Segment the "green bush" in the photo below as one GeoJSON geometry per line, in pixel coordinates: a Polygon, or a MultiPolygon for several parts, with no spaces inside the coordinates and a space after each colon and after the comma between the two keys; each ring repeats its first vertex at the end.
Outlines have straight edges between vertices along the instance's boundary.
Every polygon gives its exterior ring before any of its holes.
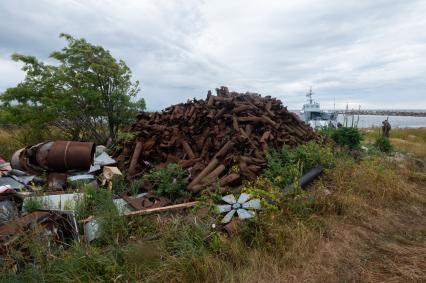
{"type": "Polygon", "coordinates": [[[166,167],[158,169],[152,169],[147,176],[148,180],[153,184],[153,189],[157,195],[161,196],[165,196],[172,200],[176,200],[178,198],[187,194],[186,187],[186,181],[185,179],[187,176],[186,172],[180,167],[176,164],[168,164],[166,167]]]}
{"type": "Polygon", "coordinates": [[[325,168],[331,168],[334,163],[334,159],[332,150],[330,147],[324,146],[314,142],[310,142],[293,149],[289,149],[288,146],[283,146],[280,151],[273,151],[268,154],[266,158],[267,160],[267,166],[263,173],[264,176],[275,185],[281,187],[288,185],[301,175],[318,165],[321,165],[325,168]]]}
{"type": "Polygon", "coordinates": [[[393,149],[393,148],[388,138],[381,136],[380,137],[376,139],[375,144],[374,144],[377,149],[382,152],[388,153],[392,151],[393,149]]]}
{"type": "Polygon", "coordinates": [[[347,127],[343,127],[330,131],[327,133],[337,144],[342,146],[346,146],[350,149],[358,149],[360,146],[362,140],[362,136],[360,132],[357,128],[347,127]]]}

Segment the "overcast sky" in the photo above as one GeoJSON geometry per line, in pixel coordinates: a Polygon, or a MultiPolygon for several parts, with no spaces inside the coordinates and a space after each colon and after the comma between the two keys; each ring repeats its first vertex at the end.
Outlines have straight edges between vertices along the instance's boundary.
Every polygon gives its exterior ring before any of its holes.
{"type": "Polygon", "coordinates": [[[311,85],[316,96],[325,108],[332,108],[335,98],[337,108],[343,108],[348,102],[351,108],[401,108],[426,109],[426,1],[404,0],[344,0],[253,1],[247,0],[201,1],[184,0],[180,1],[164,0],[140,1],[40,0],[36,1],[0,0],[0,92],[15,85],[25,77],[20,64],[12,61],[9,56],[14,52],[37,56],[43,60],[49,60],[49,52],[63,48],[66,42],[58,37],[61,32],[84,38],[91,42],[109,49],[114,57],[123,59],[133,71],[134,78],[141,82],[141,95],[146,99],[149,110],[158,110],[172,104],[196,97],[204,98],[208,90],[223,85],[237,91],[250,91],[277,97],[292,109],[300,109],[305,100],[305,95],[311,85]]]}

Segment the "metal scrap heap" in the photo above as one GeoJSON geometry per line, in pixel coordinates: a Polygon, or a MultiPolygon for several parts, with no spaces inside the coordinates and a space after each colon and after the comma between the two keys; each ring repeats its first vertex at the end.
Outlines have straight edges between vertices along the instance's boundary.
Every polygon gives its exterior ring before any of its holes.
{"type": "Polygon", "coordinates": [[[158,167],[164,166],[169,163],[177,163],[190,172],[190,178],[188,182],[188,188],[191,192],[196,193],[208,188],[229,186],[241,184],[241,180],[254,180],[266,164],[265,155],[268,150],[281,148],[285,144],[291,147],[313,140],[322,139],[311,128],[300,120],[297,115],[287,110],[280,100],[268,96],[264,97],[255,93],[245,93],[229,92],[227,87],[216,88],[217,96],[208,91],[206,100],[195,100],[171,106],[159,113],[139,113],[137,122],[126,129],[137,137],[131,141],[124,141],[118,146],[114,155],[122,169],[127,170],[130,177],[142,176],[144,172],[150,169],[152,164],[158,167]]]}

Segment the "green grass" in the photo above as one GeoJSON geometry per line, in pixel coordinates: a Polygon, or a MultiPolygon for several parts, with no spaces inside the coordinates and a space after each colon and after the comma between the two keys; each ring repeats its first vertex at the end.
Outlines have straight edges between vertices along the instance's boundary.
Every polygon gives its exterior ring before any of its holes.
{"type": "MultiPolygon", "coordinates": [[[[390,137],[389,141],[393,147],[394,151],[400,152],[406,154],[410,154],[415,156],[426,160],[426,128],[397,128],[390,131],[390,137]]],[[[379,128],[372,128],[370,129],[363,129],[362,131],[364,138],[365,144],[372,144],[380,137],[381,129],[379,128]]]]}

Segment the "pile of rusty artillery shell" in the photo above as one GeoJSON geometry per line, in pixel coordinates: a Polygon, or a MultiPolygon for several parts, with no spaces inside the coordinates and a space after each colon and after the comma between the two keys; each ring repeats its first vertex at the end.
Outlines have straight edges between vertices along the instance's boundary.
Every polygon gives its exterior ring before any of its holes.
{"type": "Polygon", "coordinates": [[[239,185],[244,180],[254,180],[266,165],[265,157],[268,150],[281,148],[284,144],[290,147],[294,147],[312,140],[320,140],[321,136],[317,135],[310,127],[299,119],[297,115],[287,110],[278,99],[269,96],[263,97],[258,94],[229,92],[226,87],[221,87],[214,96],[209,90],[206,100],[195,100],[171,106],[159,113],[140,113],[136,122],[126,130],[136,137],[131,141],[122,141],[116,149],[114,156],[123,170],[127,170],[129,177],[139,177],[153,166],[164,166],[170,163],[178,163],[183,169],[190,169],[191,175],[187,189],[194,193],[211,188],[239,185]]]}

